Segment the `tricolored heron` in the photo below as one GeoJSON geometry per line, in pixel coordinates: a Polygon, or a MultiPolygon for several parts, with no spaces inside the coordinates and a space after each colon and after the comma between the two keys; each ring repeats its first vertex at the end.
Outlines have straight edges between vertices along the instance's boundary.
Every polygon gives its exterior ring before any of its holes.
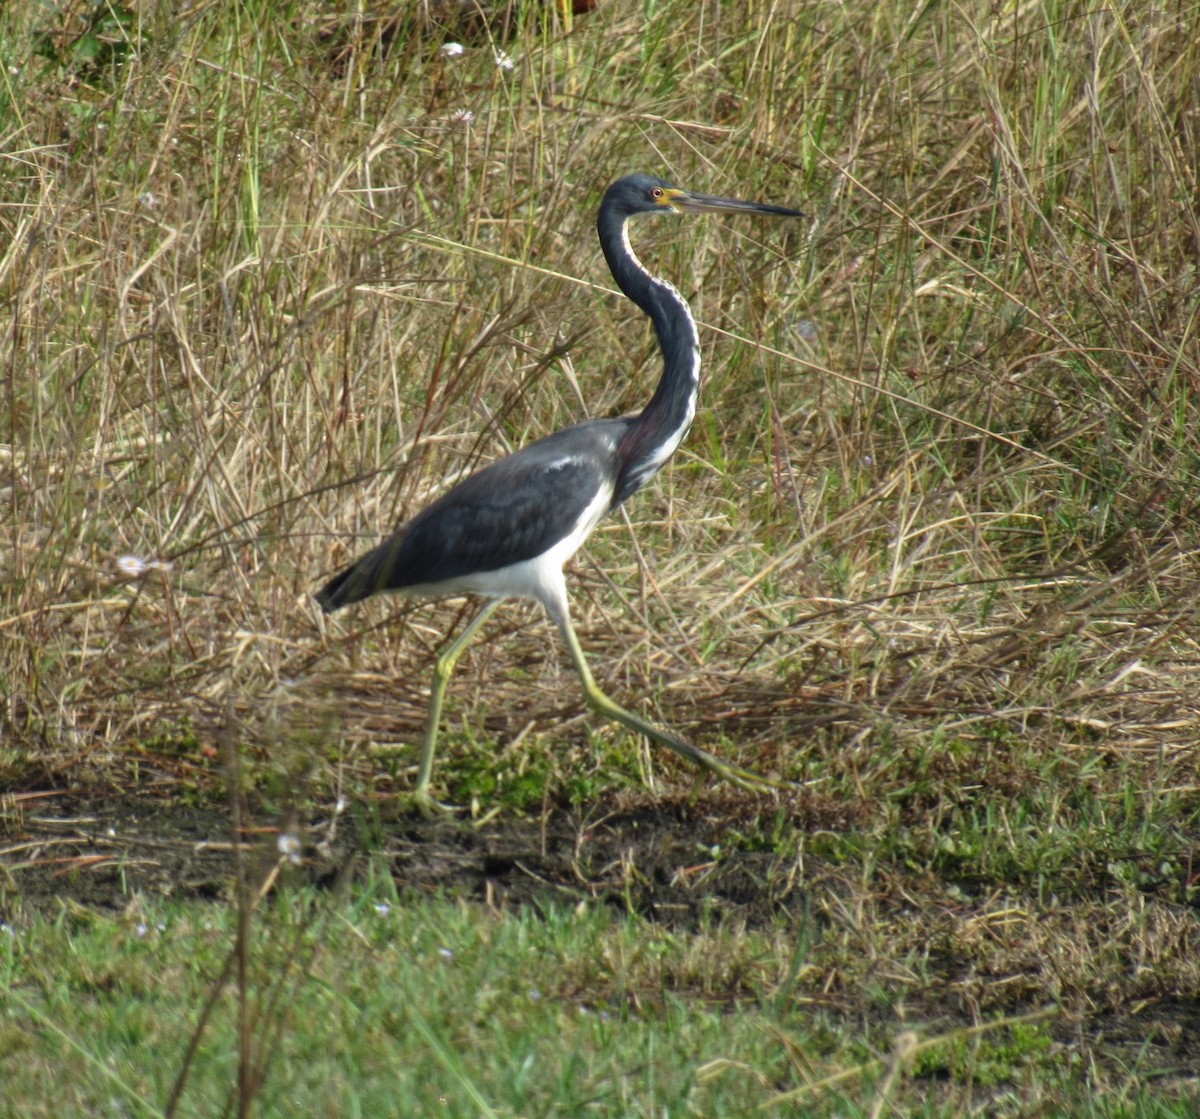
{"type": "Polygon", "coordinates": [[[744,788],[759,789],[772,783],[723,761],[618,705],[597,686],[570,618],[563,568],[604,516],[645,485],[661,470],[687,433],[695,413],[699,387],[700,353],[696,324],[687,302],[671,284],[650,274],[631,250],[626,222],[635,215],[710,211],[802,217],[798,210],[695,193],[678,188],[657,177],[633,174],[610,185],[600,206],[597,227],[603,253],[619,287],[652,321],[663,356],[663,374],[649,403],[636,415],[586,421],[538,440],[461,481],[396,532],[326,584],[315,597],[326,613],[389,590],[412,595],[472,594],[487,597],[488,602],[436,659],[426,729],[414,795],[420,805],[430,805],[429,787],[443,697],[455,663],[476,632],[505,597],[518,596],[539,600],[562,634],[591,708],[744,788]]]}

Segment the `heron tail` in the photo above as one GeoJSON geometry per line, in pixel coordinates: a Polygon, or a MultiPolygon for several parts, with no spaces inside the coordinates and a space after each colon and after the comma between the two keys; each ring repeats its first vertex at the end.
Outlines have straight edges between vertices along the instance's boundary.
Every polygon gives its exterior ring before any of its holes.
{"type": "Polygon", "coordinates": [[[354,595],[355,574],[359,565],[355,564],[334,576],[314,597],[324,613],[331,613],[366,596],[361,594],[354,595]]]}
{"type": "Polygon", "coordinates": [[[330,613],[381,592],[397,589],[407,584],[402,577],[403,567],[398,564],[398,555],[407,530],[407,525],[360,558],[326,583],[314,597],[324,612],[330,613]]]}

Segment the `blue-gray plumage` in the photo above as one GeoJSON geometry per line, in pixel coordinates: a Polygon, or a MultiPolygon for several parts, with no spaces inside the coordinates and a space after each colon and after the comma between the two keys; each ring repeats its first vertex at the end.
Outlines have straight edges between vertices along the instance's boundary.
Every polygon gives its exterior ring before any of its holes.
{"type": "Polygon", "coordinates": [[[622,291],[651,318],[663,357],[663,373],[651,400],[637,415],[588,421],[549,435],[494,463],[458,483],[388,539],[327,583],[315,597],[327,613],[386,590],[426,595],[472,593],[491,599],[461,634],[438,658],[415,796],[423,806],[431,803],[428,791],[442,699],[454,663],[475,632],[503,597],[524,596],[540,601],[563,634],[591,707],[746,788],[772,783],[729,764],[620,707],[596,686],[570,621],[563,567],[603,516],[649,482],[668,460],[690,428],[698,399],[700,356],[696,325],[685,300],[672,285],[650,274],[631,251],[626,221],[636,214],[716,211],[801,216],[798,210],[686,192],[654,176],[634,175],[615,182],[604,195],[596,226],[609,268],[622,291]]]}
{"type": "Polygon", "coordinates": [[[569,535],[605,478],[618,470],[619,436],[630,420],[594,420],[547,436],[469,476],[423,510],[395,534],[334,579],[317,596],[327,610],[380,593],[468,578],[473,574],[496,571],[537,557],[569,535]]]}

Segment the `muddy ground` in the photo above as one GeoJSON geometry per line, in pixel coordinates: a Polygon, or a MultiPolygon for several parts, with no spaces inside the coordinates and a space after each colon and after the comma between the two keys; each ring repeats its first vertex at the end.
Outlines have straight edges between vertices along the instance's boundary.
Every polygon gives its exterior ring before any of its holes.
{"type": "MultiPolygon", "coordinates": [[[[387,860],[400,890],[429,891],[501,907],[553,902],[606,904],[687,931],[706,921],[731,918],[748,927],[763,927],[803,904],[803,893],[786,862],[771,851],[742,849],[763,830],[760,815],[740,793],[708,795],[702,803],[635,796],[601,809],[550,809],[541,817],[471,820],[462,812],[427,817],[405,809],[349,810],[286,825],[243,808],[243,850],[259,868],[278,862],[279,835],[287,831],[301,838],[303,876],[325,886],[346,879],[368,858],[387,860]]],[[[217,807],[181,805],[175,797],[47,793],[20,796],[2,820],[9,867],[23,903],[45,911],[66,900],[101,909],[122,910],[135,895],[214,899],[232,897],[235,868],[231,811],[217,807]]],[[[814,804],[808,813],[812,825],[846,824],[814,804]]]]}

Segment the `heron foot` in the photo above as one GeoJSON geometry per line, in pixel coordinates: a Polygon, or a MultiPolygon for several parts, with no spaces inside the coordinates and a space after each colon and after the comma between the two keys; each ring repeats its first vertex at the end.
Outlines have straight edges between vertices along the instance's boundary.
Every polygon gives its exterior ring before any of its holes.
{"type": "Polygon", "coordinates": [[[417,786],[410,795],[411,805],[427,818],[452,815],[466,810],[461,806],[442,802],[433,797],[427,786],[417,786]]]}

